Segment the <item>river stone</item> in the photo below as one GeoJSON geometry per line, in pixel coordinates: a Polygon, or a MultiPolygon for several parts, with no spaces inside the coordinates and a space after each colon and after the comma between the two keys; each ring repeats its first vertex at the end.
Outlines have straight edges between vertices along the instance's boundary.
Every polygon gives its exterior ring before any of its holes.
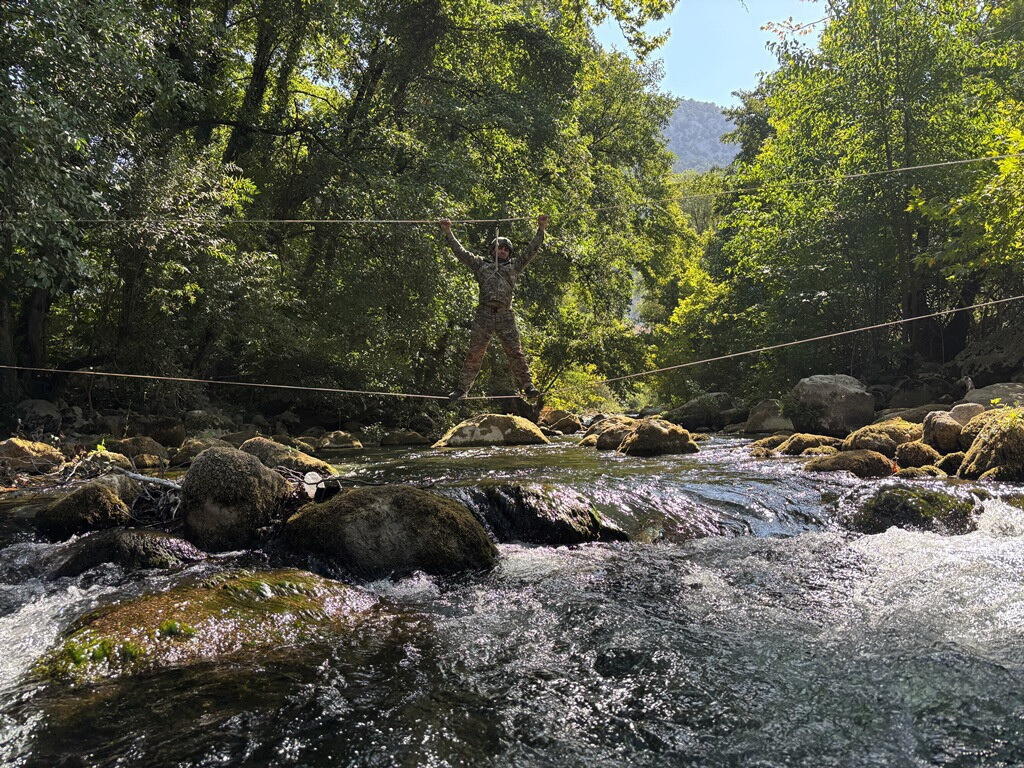
{"type": "Polygon", "coordinates": [[[63,554],[64,560],[51,575],[55,578],[78,575],[102,563],[114,563],[130,569],[178,567],[187,563],[205,559],[205,554],[185,539],[160,531],[133,529],[114,529],[91,533],[72,543],[63,554]]]}
{"type": "Polygon", "coordinates": [[[132,499],[131,483],[135,485],[135,496],[138,492],[137,483],[124,476],[108,476],[87,483],[77,488],[65,497],[39,510],[35,518],[35,526],[42,535],[50,540],[59,541],[84,532],[131,525],[133,521],[128,503],[122,498],[121,492],[132,499]]]}
{"type": "Polygon", "coordinates": [[[52,402],[40,399],[30,399],[19,402],[15,408],[15,416],[20,421],[21,429],[27,432],[36,432],[55,433],[59,432],[62,425],[62,418],[59,408],[52,402]]]}
{"type": "Polygon", "coordinates": [[[715,430],[720,429],[728,424],[728,417],[723,414],[736,408],[736,404],[731,395],[725,392],[712,392],[694,398],[679,407],[663,413],[661,418],[690,430],[711,429],[715,430]]]}
{"type": "Polygon", "coordinates": [[[994,411],[997,415],[988,421],[976,438],[967,452],[959,472],[960,476],[970,479],[987,479],[1014,482],[1024,481],[1024,408],[1002,408],[994,411]]]}
{"type": "Polygon", "coordinates": [[[659,418],[645,418],[636,423],[621,441],[617,451],[626,455],[637,456],[653,456],[673,454],[685,454],[698,452],[698,447],[686,429],[659,418]]]}
{"type": "Polygon", "coordinates": [[[113,468],[117,468],[129,471],[135,468],[132,462],[125,456],[121,454],[99,449],[88,453],[82,460],[81,469],[91,473],[104,473],[109,471],[113,468]]]}
{"type": "Polygon", "coordinates": [[[1001,409],[987,410],[970,419],[962,428],[959,440],[959,446],[963,451],[968,451],[977,437],[987,424],[991,421],[998,418],[1001,409]]]}
{"type": "Polygon", "coordinates": [[[861,478],[887,477],[893,474],[897,468],[893,461],[878,452],[867,450],[853,450],[840,452],[834,455],[813,458],[804,465],[804,469],[810,471],[848,471],[861,478]]]}
{"type": "Polygon", "coordinates": [[[405,429],[400,429],[387,432],[381,437],[380,446],[386,446],[425,445],[430,444],[430,440],[416,431],[405,429]]]}
{"type": "Polygon", "coordinates": [[[791,419],[784,415],[781,401],[777,399],[767,399],[756,404],[751,410],[743,430],[748,433],[772,433],[782,431],[794,431],[795,428],[791,419]]]}
{"type": "Polygon", "coordinates": [[[45,443],[38,442],[13,437],[0,442],[0,462],[14,472],[34,474],[45,474],[64,463],[64,455],[56,448],[45,443]]]}
{"type": "Polygon", "coordinates": [[[593,446],[600,450],[615,450],[619,448],[626,436],[632,432],[638,421],[632,419],[628,422],[606,420],[611,423],[606,424],[604,429],[600,430],[596,435],[596,440],[593,446]]]}
{"type": "Polygon", "coordinates": [[[959,450],[959,439],[963,425],[948,412],[937,411],[929,413],[924,420],[922,441],[936,449],[939,453],[944,454],[955,452],[959,450]]]}
{"type": "Polygon", "coordinates": [[[221,439],[207,437],[205,438],[188,438],[173,454],[170,462],[172,466],[188,466],[203,451],[209,448],[215,447],[228,448],[233,447],[230,443],[221,439]]]}
{"type": "Polygon", "coordinates": [[[551,427],[560,420],[573,416],[574,414],[568,410],[551,408],[543,408],[538,418],[538,426],[544,426],[551,427]]]}
{"type": "Polygon", "coordinates": [[[184,442],[186,438],[186,431],[185,426],[180,420],[166,417],[148,419],[140,426],[140,430],[143,434],[152,438],[162,445],[168,448],[179,448],[184,442]]]}
{"type": "Polygon", "coordinates": [[[137,436],[125,439],[105,441],[106,449],[113,452],[120,453],[130,459],[135,460],[138,455],[152,455],[164,460],[168,459],[169,453],[165,447],[149,436],[137,436]]]}
{"type": "Polygon", "coordinates": [[[901,444],[897,449],[895,456],[896,461],[901,468],[914,467],[921,467],[927,465],[935,465],[941,458],[941,454],[933,447],[921,441],[917,440],[901,444]]]}
{"type": "Polygon", "coordinates": [[[229,416],[219,409],[211,408],[191,410],[184,414],[184,424],[187,430],[194,432],[209,430],[231,430],[234,426],[234,422],[229,416]]]}
{"type": "Polygon", "coordinates": [[[554,423],[550,428],[565,435],[575,434],[583,431],[583,424],[580,418],[574,414],[570,414],[554,423]]]}
{"type": "Polygon", "coordinates": [[[880,412],[872,423],[878,423],[894,419],[900,419],[910,422],[920,424],[923,422],[928,413],[939,411],[948,411],[952,408],[949,404],[937,403],[931,403],[908,409],[890,409],[880,412]]]}
{"type": "Polygon", "coordinates": [[[241,446],[244,442],[260,435],[259,430],[254,424],[245,425],[239,430],[221,435],[219,439],[224,441],[237,448],[241,446]]]}
{"type": "Polygon", "coordinates": [[[534,544],[554,546],[569,545],[595,541],[627,541],[628,535],[603,517],[586,497],[564,486],[533,484],[502,484],[470,489],[467,495],[499,541],[506,542],[516,541],[534,544]]]}
{"type": "Polygon", "coordinates": [[[916,377],[903,380],[896,388],[889,400],[890,407],[897,408],[914,408],[938,401],[941,398],[949,396],[953,388],[953,382],[942,376],[935,374],[922,374],[916,377]]]}
{"type": "Polygon", "coordinates": [[[816,456],[828,456],[836,454],[840,452],[837,447],[829,445],[819,445],[821,446],[808,447],[798,455],[807,457],[816,456]]]}
{"type": "Polygon", "coordinates": [[[310,472],[316,472],[324,476],[329,476],[335,474],[333,467],[329,464],[306,453],[262,437],[255,437],[246,441],[241,445],[240,450],[255,456],[267,467],[273,469],[281,467],[303,474],[310,472]]]}
{"type": "Polygon", "coordinates": [[[777,448],[787,441],[791,435],[787,433],[788,434],[772,435],[755,441],[750,444],[750,448],[751,454],[760,457],[766,457],[767,454],[773,454],[777,448]]]}
{"type": "Polygon", "coordinates": [[[168,464],[166,459],[154,454],[138,454],[131,460],[136,469],[158,469],[168,464]]]}
{"type": "Polygon", "coordinates": [[[935,466],[944,472],[948,475],[957,475],[966,455],[962,450],[957,452],[950,453],[942,457],[935,466]]]}
{"type": "Polygon", "coordinates": [[[874,399],[859,380],[847,375],[838,374],[834,375],[817,375],[801,379],[789,394],[793,402],[791,413],[795,425],[800,431],[844,437],[854,430],[871,422],[874,418],[874,399]]]}
{"type": "Polygon", "coordinates": [[[876,451],[890,458],[895,456],[898,445],[919,439],[923,431],[922,426],[899,418],[895,418],[862,427],[851,433],[842,443],[842,450],[853,450],[860,449],[876,451]]]}
{"type": "Polygon", "coordinates": [[[959,498],[943,492],[926,489],[901,486],[885,487],[873,494],[859,510],[847,518],[846,523],[854,530],[871,534],[881,533],[893,526],[951,534],[962,534],[975,530],[978,509],[975,502],[959,498]]]}
{"type": "Polygon", "coordinates": [[[788,437],[777,447],[777,451],[784,455],[798,456],[808,448],[822,446],[832,446],[837,448],[841,448],[842,442],[839,438],[823,435],[796,433],[788,437]]]}
{"type": "Polygon", "coordinates": [[[289,494],[289,485],[281,475],[263,466],[256,457],[233,448],[214,448],[204,451],[193,461],[182,482],[182,510],[188,538],[207,551],[220,551],[248,547],[258,542],[260,528],[268,525],[289,494]]]}
{"type": "Polygon", "coordinates": [[[241,657],[260,660],[269,652],[344,631],[377,605],[377,600],[364,591],[299,570],[278,570],[261,572],[239,571],[222,573],[198,584],[187,584],[96,610],[78,619],[56,648],[40,658],[33,669],[36,676],[47,681],[78,684],[126,676],[159,669],[214,662],[222,663],[241,657]]]}
{"type": "Polygon", "coordinates": [[[408,573],[419,569],[434,574],[446,574],[492,567],[498,560],[498,551],[479,522],[463,504],[435,493],[409,486],[394,485],[356,488],[342,492],[323,503],[305,505],[287,521],[285,532],[290,544],[297,549],[316,552],[336,558],[357,573],[373,576],[408,573]]]}
{"type": "Polygon", "coordinates": [[[361,441],[349,432],[341,430],[337,430],[326,434],[322,437],[325,441],[322,447],[324,449],[360,449],[364,447],[361,441]]]}
{"type": "Polygon", "coordinates": [[[509,445],[543,444],[551,442],[540,431],[537,425],[522,417],[502,414],[482,414],[466,420],[455,426],[433,445],[434,448],[509,445]]]}
{"type": "Polygon", "coordinates": [[[1013,382],[1003,382],[994,384],[968,392],[961,402],[966,403],[975,403],[983,405],[987,409],[993,407],[993,401],[998,401],[998,405],[1005,407],[1017,405],[1024,405],[1024,384],[1013,382]]]}
{"type": "Polygon", "coordinates": [[[898,470],[894,475],[895,478],[915,480],[920,479],[931,479],[948,477],[948,474],[934,465],[925,465],[920,467],[908,467],[898,470]]]}
{"type": "Polygon", "coordinates": [[[961,403],[952,408],[948,413],[962,426],[964,426],[974,417],[986,411],[985,406],[977,403],[961,403]]]}

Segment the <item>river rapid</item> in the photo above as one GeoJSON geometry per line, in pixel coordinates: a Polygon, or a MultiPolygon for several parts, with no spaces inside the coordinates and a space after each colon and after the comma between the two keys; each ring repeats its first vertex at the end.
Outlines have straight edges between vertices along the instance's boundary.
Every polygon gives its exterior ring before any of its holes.
{"type": "MultiPolygon", "coordinates": [[[[641,459],[578,448],[569,441],[531,447],[442,451],[400,449],[367,451],[341,460],[338,468],[368,482],[411,482],[471,502],[469,489],[482,482],[544,482],[577,490],[632,536],[632,542],[555,548],[503,543],[499,567],[489,573],[441,579],[420,574],[361,585],[394,609],[391,622],[367,622],[337,637],[225,664],[194,665],[71,690],[41,686],[30,674],[33,664],[85,610],[228,566],[216,558],[177,572],[134,572],[106,564],[74,578],[45,578],[61,545],[37,542],[13,507],[0,511],[0,766],[752,766],[1024,766],[1024,511],[997,498],[1022,487],[989,485],[977,532],[957,537],[899,530],[864,536],[845,532],[836,521],[884,481],[860,481],[844,473],[804,474],[797,459],[752,460],[745,441],[716,437],[694,455],[641,459]]],[[[972,485],[934,486],[972,496],[972,485]]]]}

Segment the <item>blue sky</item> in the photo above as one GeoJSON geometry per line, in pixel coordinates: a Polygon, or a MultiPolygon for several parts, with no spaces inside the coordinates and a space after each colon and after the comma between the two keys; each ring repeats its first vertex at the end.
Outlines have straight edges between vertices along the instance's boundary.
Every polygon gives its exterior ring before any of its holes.
{"type": "MultiPolygon", "coordinates": [[[[773,33],[760,30],[766,22],[792,19],[797,23],[808,23],[825,15],[824,3],[796,0],[679,0],[674,12],[659,23],[650,25],[648,31],[658,33],[669,27],[671,34],[668,43],[654,55],[664,62],[665,73],[662,88],[673,95],[728,106],[738,103],[730,92],[740,89],[749,90],[757,83],[757,72],[774,70],[776,66],[775,56],[767,50],[766,43],[777,38],[773,33]]],[[[598,40],[605,46],[626,50],[626,45],[616,25],[604,24],[597,31],[598,40]]],[[[813,44],[816,35],[804,37],[806,43],[813,44]]]]}

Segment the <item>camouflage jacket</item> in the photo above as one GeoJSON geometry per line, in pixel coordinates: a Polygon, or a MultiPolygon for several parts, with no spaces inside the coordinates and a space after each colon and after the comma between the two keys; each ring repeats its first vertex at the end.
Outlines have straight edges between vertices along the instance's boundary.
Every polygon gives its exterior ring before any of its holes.
{"type": "Polygon", "coordinates": [[[497,309],[509,309],[512,303],[516,282],[529,263],[534,259],[543,243],[545,233],[539,229],[524,252],[515,255],[505,263],[498,262],[493,258],[485,259],[466,250],[450,230],[446,234],[449,245],[457,258],[473,272],[479,287],[479,306],[497,309]]]}

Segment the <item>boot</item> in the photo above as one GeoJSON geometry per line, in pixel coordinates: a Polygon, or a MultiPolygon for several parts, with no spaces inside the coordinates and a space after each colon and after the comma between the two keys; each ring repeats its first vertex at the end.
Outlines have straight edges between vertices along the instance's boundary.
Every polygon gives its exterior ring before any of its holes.
{"type": "Polygon", "coordinates": [[[448,399],[448,404],[452,405],[459,400],[464,399],[467,395],[466,390],[456,389],[449,394],[448,399]]]}
{"type": "Polygon", "coordinates": [[[540,392],[531,382],[524,390],[524,394],[527,399],[534,399],[540,396],[540,392]]]}

